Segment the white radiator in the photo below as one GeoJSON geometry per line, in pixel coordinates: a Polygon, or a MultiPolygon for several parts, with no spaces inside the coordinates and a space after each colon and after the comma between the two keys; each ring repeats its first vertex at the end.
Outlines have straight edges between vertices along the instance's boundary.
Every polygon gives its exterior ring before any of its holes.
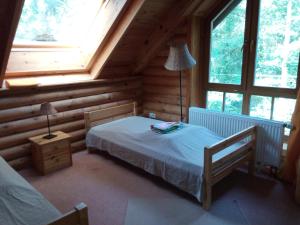
{"type": "Polygon", "coordinates": [[[227,137],[252,125],[258,125],[257,133],[256,162],[258,167],[265,165],[271,165],[279,168],[281,158],[281,154],[283,142],[284,127],[284,123],[271,120],[256,118],[244,115],[235,115],[227,113],[217,112],[201,108],[191,107],[189,110],[189,123],[203,126],[213,131],[219,135],[225,137],[227,137]]]}

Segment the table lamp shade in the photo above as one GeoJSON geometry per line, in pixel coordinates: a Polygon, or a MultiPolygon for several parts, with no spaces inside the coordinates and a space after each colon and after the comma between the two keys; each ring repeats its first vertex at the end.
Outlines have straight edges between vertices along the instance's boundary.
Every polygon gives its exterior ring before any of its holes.
{"type": "Polygon", "coordinates": [[[196,60],[193,58],[189,52],[187,45],[188,44],[182,43],[178,44],[177,44],[170,46],[170,50],[168,58],[165,64],[165,68],[168,70],[175,71],[180,71],[191,68],[196,64],[196,60]]]}
{"type": "Polygon", "coordinates": [[[42,103],[40,109],[40,113],[43,115],[52,115],[56,113],[57,113],[57,111],[54,106],[50,103],[46,102],[47,103],[42,103]]]}
{"type": "Polygon", "coordinates": [[[42,115],[46,115],[47,116],[47,120],[48,134],[43,137],[43,138],[47,139],[51,139],[57,136],[53,134],[51,134],[50,125],[49,116],[47,115],[52,115],[58,112],[56,110],[54,107],[51,103],[45,102],[47,103],[42,103],[40,108],[40,112],[42,115]]]}

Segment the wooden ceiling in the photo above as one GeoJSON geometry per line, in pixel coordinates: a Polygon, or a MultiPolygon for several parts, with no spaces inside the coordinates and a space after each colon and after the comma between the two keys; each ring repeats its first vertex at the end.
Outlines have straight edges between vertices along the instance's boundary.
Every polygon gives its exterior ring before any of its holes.
{"type": "MultiPolygon", "coordinates": [[[[170,37],[185,19],[196,12],[203,15],[203,10],[207,10],[217,1],[205,0],[129,0],[129,6],[127,10],[121,18],[115,29],[106,40],[109,44],[108,52],[97,57],[101,58],[99,66],[93,71],[93,65],[90,71],[95,78],[102,77],[106,77],[106,74],[111,74],[112,70],[116,71],[115,74],[119,76],[126,73],[136,74],[140,73],[163,45],[170,37]]],[[[0,84],[3,82],[7,61],[15,32],[20,15],[22,6],[24,1],[16,0],[2,0],[0,3],[0,43],[2,43],[0,47],[0,67],[1,71],[0,78],[0,84]]]]}

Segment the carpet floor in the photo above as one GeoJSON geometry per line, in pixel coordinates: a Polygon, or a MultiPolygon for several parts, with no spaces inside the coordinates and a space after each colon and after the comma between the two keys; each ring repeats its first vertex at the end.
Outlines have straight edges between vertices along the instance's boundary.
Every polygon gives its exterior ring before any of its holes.
{"type": "MultiPolygon", "coordinates": [[[[83,202],[88,204],[90,225],[131,225],[127,223],[144,217],[143,221],[147,221],[147,217],[153,217],[153,214],[134,213],[134,209],[138,209],[141,205],[146,208],[157,208],[158,205],[179,205],[178,201],[184,201],[185,206],[182,208],[175,207],[182,214],[187,214],[192,210],[198,209],[201,216],[199,204],[190,196],[180,191],[158,178],[154,177],[119,160],[105,155],[89,154],[86,152],[81,152],[73,155],[73,166],[44,176],[40,176],[32,169],[26,169],[19,172],[56,207],[63,213],[68,211],[79,202],[83,202]],[[161,199],[169,199],[168,202],[164,202],[160,203],[161,199]]],[[[212,217],[213,212],[219,212],[226,204],[227,212],[239,211],[237,217],[242,216],[244,223],[248,225],[300,225],[300,207],[294,203],[293,197],[284,185],[274,179],[263,177],[251,177],[241,171],[237,171],[216,185],[213,190],[213,205],[206,217],[212,217]]],[[[160,218],[165,218],[167,211],[174,215],[174,211],[157,210],[160,218]]],[[[181,225],[194,224],[187,221],[182,221],[181,225]]]]}

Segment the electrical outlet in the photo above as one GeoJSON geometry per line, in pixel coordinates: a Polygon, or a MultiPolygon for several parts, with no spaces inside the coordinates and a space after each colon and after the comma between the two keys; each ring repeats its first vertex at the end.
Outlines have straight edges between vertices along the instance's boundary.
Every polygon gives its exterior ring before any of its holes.
{"type": "Polygon", "coordinates": [[[156,118],[156,114],[153,112],[149,112],[149,118],[151,118],[155,119],[156,118]]]}

